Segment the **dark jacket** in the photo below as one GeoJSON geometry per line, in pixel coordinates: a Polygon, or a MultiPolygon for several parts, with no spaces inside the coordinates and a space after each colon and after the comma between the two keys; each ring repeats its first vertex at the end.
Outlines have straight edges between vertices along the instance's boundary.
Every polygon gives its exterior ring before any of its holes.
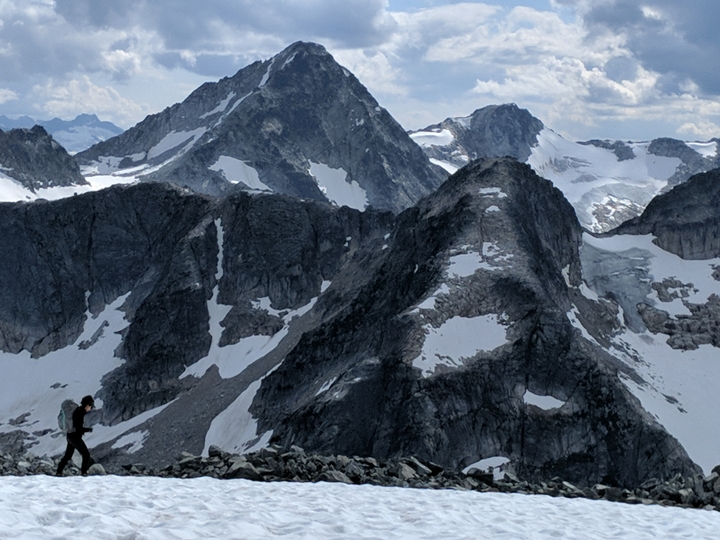
{"type": "Polygon", "coordinates": [[[84,420],[86,413],[84,406],[80,406],[75,409],[72,415],[73,432],[69,434],[82,437],[84,433],[92,431],[92,429],[84,427],[84,420]]]}

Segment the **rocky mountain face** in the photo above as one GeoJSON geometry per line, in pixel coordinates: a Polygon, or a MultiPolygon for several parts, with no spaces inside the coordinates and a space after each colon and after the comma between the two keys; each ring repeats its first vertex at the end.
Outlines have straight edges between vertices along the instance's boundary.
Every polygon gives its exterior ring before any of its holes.
{"type": "Polygon", "coordinates": [[[95,431],[87,437],[95,456],[110,465],[129,461],[163,467],[183,450],[200,455],[214,445],[230,452],[249,452],[273,443],[287,448],[296,444],[312,452],[391,458],[410,455],[455,470],[489,458],[505,458],[521,477],[541,479],[557,475],[574,482],[637,486],[649,478],[694,474],[698,469],[680,444],[640,405],[626,381],[644,382],[637,370],[608,352],[607,341],[619,328],[617,304],[584,293],[581,228],[561,192],[513,159],[491,159],[470,164],[431,195],[399,215],[373,210],[360,211],[276,194],[237,192],[218,200],[158,182],[119,187],[60,201],[0,205],[0,223],[6,233],[0,241],[0,284],[14,283],[0,290],[0,348],[17,381],[34,380],[33,385],[16,391],[17,399],[2,398],[0,445],[50,455],[63,451],[54,426],[55,406],[65,398],[93,393],[98,400],[95,431]],[[580,331],[578,319],[591,330],[580,331]]]}
{"type": "Polygon", "coordinates": [[[18,182],[24,187],[32,191],[42,188],[87,184],[77,164],[69,154],[40,126],[36,126],[30,129],[14,129],[7,132],[0,131],[0,180],[10,178],[18,182]]]}
{"type": "Polygon", "coordinates": [[[488,106],[477,110],[470,117],[451,118],[411,134],[412,138],[423,147],[427,155],[446,168],[451,173],[467,164],[469,161],[482,158],[511,156],[520,161],[526,161],[530,155],[533,147],[537,144],[537,136],[544,127],[543,123],[528,112],[514,104],[488,106]]]}
{"type": "Polygon", "coordinates": [[[235,76],[201,86],[184,101],[148,118],[121,135],[99,144],[77,155],[78,162],[88,171],[136,174],[147,180],[172,182],[199,192],[214,195],[225,194],[236,186],[244,189],[263,190],[363,209],[368,206],[400,212],[437,188],[444,178],[440,169],[432,165],[395,120],[383,109],[353,75],[334,61],[322,46],[306,43],[296,43],[268,61],[255,63],[239,71],[235,76]]]}
{"type": "Polygon", "coordinates": [[[40,125],[62,146],[70,153],[75,153],[86,149],[97,143],[122,133],[122,129],[110,122],[100,120],[95,114],[81,114],[72,120],[64,120],[57,118],[49,120],[40,120],[25,116],[13,119],[6,116],[0,116],[0,129],[7,130],[21,128],[31,128],[36,125],[40,125]]]}
{"type": "Polygon", "coordinates": [[[583,227],[594,232],[606,232],[639,215],[654,197],[685,181],[693,175],[720,167],[720,156],[716,138],[706,142],[686,142],[662,137],[649,142],[633,142],[598,140],[571,142],[549,129],[527,111],[513,104],[484,107],[466,118],[453,118],[411,134],[432,161],[452,173],[473,158],[509,155],[527,163],[541,176],[550,180],[562,191],[573,206],[583,227]]]}
{"type": "Polygon", "coordinates": [[[658,196],[650,202],[642,215],[621,225],[614,233],[620,234],[651,234],[656,238],[655,243],[663,249],[684,259],[711,259],[720,257],[720,170],[715,170],[694,176],[684,184],[679,185],[670,192],[658,196]]]}

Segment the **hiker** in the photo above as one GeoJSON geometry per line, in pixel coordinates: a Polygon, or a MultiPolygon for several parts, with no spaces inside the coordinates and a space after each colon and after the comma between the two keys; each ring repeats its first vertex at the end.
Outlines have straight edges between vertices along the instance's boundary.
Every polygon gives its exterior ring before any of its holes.
{"type": "Polygon", "coordinates": [[[88,428],[84,427],[84,419],[87,412],[94,408],[94,401],[93,397],[88,395],[82,398],[80,406],[77,407],[72,414],[72,424],[67,434],[67,447],[64,455],[58,465],[56,476],[61,476],[65,467],[72,457],[75,450],[79,451],[82,457],[81,474],[85,476],[89,468],[94,462],[90,455],[86,445],[82,439],[84,433],[93,432],[92,428],[88,428]]]}

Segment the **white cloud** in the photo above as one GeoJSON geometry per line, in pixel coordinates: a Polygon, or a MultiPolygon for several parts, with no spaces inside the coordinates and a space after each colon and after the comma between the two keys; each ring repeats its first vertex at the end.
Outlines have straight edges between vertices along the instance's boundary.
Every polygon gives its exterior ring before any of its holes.
{"type": "Polygon", "coordinates": [[[696,122],[689,122],[684,124],[678,129],[678,133],[688,135],[692,137],[698,137],[702,139],[708,139],[716,137],[720,134],[720,126],[716,123],[704,120],[700,120],[696,122]]]}
{"type": "Polygon", "coordinates": [[[361,50],[338,50],[333,56],[339,63],[348,69],[366,85],[376,92],[388,95],[406,96],[408,90],[400,84],[402,74],[399,69],[394,68],[384,52],[367,53],[361,50]]]}
{"type": "Polygon", "coordinates": [[[267,59],[295,40],[316,41],[325,45],[405,127],[414,129],[440,121],[446,116],[465,116],[484,104],[514,101],[562,133],[589,133],[588,127],[610,122],[617,132],[604,134],[629,139],[625,128],[649,120],[662,123],[664,133],[648,132],[648,136],[683,134],[709,135],[719,120],[713,89],[720,75],[708,68],[717,49],[715,0],[703,0],[682,4],[669,0],[550,0],[545,11],[521,6],[510,9],[505,1],[450,3],[417,1],[417,7],[436,3],[434,7],[391,12],[387,0],[264,0],[205,0],[200,10],[196,3],[173,0],[23,0],[0,0],[0,100],[6,112],[26,113],[33,108],[57,115],[91,112],[130,125],[184,97],[201,82],[227,76],[258,59],[267,59]]]}
{"type": "Polygon", "coordinates": [[[147,113],[141,106],[130,100],[123,98],[119,92],[111,86],[96,86],[86,74],[78,78],[58,84],[51,80],[46,81],[44,85],[38,85],[33,88],[33,93],[37,96],[39,109],[50,115],[65,118],[70,118],[82,113],[94,113],[99,116],[115,118],[119,116],[119,121],[138,118],[147,113]]]}
{"type": "Polygon", "coordinates": [[[0,88],[0,104],[3,104],[9,101],[17,100],[18,98],[17,93],[11,90],[3,88],[0,88]]]}

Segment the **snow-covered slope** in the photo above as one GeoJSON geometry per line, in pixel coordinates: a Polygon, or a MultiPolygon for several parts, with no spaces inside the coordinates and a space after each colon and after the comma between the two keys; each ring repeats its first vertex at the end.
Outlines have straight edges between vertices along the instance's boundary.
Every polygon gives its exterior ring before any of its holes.
{"type": "Polygon", "coordinates": [[[452,173],[472,159],[510,155],[529,164],[539,175],[552,181],[565,195],[574,207],[581,225],[591,231],[599,232],[607,231],[640,214],[653,197],[696,174],[720,166],[720,154],[717,140],[702,142],[686,142],[670,139],[657,139],[647,142],[602,141],[574,142],[564,138],[515,105],[501,105],[479,109],[467,118],[449,118],[442,123],[411,134],[412,138],[421,146],[434,163],[452,173]]]}
{"type": "MultiPolygon", "coordinates": [[[[618,302],[617,328],[609,338],[608,351],[635,372],[638,377],[624,376],[623,380],[644,406],[685,448],[693,460],[708,472],[717,464],[720,445],[720,417],[712,412],[720,409],[720,354],[717,343],[710,339],[702,339],[701,323],[697,316],[698,306],[706,306],[715,311],[720,290],[718,271],[720,258],[704,260],[685,260],[658,247],[651,235],[619,235],[598,239],[586,233],[583,238],[582,258],[584,279],[589,288],[584,291],[589,299],[612,298],[618,302]],[[668,318],[680,325],[682,320],[695,321],[697,343],[684,344],[673,340],[653,327],[653,315],[659,315],[664,320],[668,318]]],[[[583,323],[575,308],[567,313],[571,321],[591,339],[597,343],[587,330],[594,331],[588,322],[583,323]]]]}
{"type": "Polygon", "coordinates": [[[497,539],[569,540],[590,539],[639,540],[675,539],[714,540],[720,525],[720,512],[596,501],[513,494],[359,486],[326,483],[260,482],[203,478],[188,480],[113,477],[63,478],[32,476],[3,478],[0,488],[0,535],[30,540],[50,538],[78,538],[159,540],[172,538],[249,539],[260,540],[282,538],[322,540],[350,538],[395,540],[440,538],[454,540],[474,538],[497,539]]]}

